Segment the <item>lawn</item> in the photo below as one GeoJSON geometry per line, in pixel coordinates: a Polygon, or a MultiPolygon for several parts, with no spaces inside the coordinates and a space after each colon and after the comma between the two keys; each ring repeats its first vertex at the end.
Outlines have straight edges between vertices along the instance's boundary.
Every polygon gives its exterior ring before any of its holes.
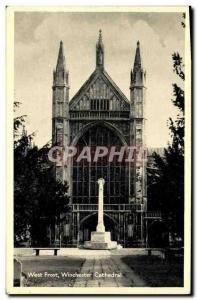
{"type": "Polygon", "coordinates": [[[127,256],[122,258],[122,261],[125,263],[145,281],[148,286],[153,287],[183,287],[183,259],[179,258],[180,259],[175,259],[171,262],[162,259],[156,256],[141,255],[143,256],[127,256]]]}
{"type": "Polygon", "coordinates": [[[34,257],[24,257],[20,258],[22,265],[22,271],[25,275],[26,279],[25,280],[25,286],[46,287],[60,287],[62,286],[67,287],[71,287],[75,284],[76,277],[63,277],[62,274],[68,272],[72,274],[76,272],[76,273],[80,273],[81,268],[84,262],[84,259],[72,257],[54,257],[44,256],[34,257]]]}

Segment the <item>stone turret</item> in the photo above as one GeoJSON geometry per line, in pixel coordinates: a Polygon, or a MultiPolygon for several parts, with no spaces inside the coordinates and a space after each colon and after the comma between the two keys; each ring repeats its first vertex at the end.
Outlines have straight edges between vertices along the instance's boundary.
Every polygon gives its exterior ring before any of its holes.
{"type": "MultiPolygon", "coordinates": [[[[140,43],[138,40],[133,67],[131,70],[130,93],[130,107],[131,129],[131,145],[136,147],[137,151],[143,151],[145,148],[145,90],[146,92],[145,84],[145,80],[146,74],[142,67],[142,63],[140,51],[140,43]]],[[[146,210],[146,192],[145,163],[143,156],[141,161],[136,160],[133,171],[133,180],[132,178],[134,188],[132,192],[133,194],[132,196],[137,204],[143,204],[146,210]]]]}
{"type": "MultiPolygon", "coordinates": [[[[134,166],[132,166],[130,171],[131,177],[131,186],[130,197],[133,203],[135,203],[141,207],[140,210],[145,212],[147,208],[146,181],[146,161],[145,130],[145,94],[146,90],[145,85],[146,74],[143,69],[142,64],[140,49],[140,43],[138,40],[133,67],[131,70],[130,85],[130,145],[136,149],[136,160],[134,166]]],[[[144,239],[143,232],[143,224],[136,224],[139,229],[141,230],[137,234],[139,241],[143,244],[144,239]]]]}
{"type": "MultiPolygon", "coordinates": [[[[69,75],[66,69],[65,59],[63,46],[63,42],[61,40],[59,48],[59,51],[56,68],[53,73],[53,106],[52,135],[52,142],[53,146],[58,146],[63,149],[69,145],[69,85],[68,81],[69,75]]],[[[55,167],[55,175],[56,179],[62,182],[69,181],[68,170],[68,166],[62,162],[58,162],[55,167]]]]}
{"type": "Polygon", "coordinates": [[[145,97],[145,93],[146,87],[145,89],[146,72],[143,71],[142,64],[140,50],[140,43],[138,40],[133,68],[132,70],[131,68],[130,88],[131,94],[131,116],[134,117],[140,118],[144,118],[144,113],[145,97]]]}

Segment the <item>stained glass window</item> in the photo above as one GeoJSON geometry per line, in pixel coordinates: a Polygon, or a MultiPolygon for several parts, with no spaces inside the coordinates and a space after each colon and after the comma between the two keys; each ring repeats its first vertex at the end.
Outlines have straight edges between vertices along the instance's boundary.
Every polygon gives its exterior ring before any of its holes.
{"type": "MultiPolygon", "coordinates": [[[[105,179],[104,194],[104,203],[112,203],[116,204],[121,203],[128,203],[129,184],[128,167],[124,162],[119,162],[115,161],[109,162],[106,156],[105,158],[100,158],[97,162],[93,162],[93,158],[90,163],[85,160],[78,162],[74,158],[73,165],[73,203],[80,203],[78,204],[87,203],[92,204],[98,202],[98,187],[97,180],[101,177],[105,179]]],[[[94,155],[96,148],[95,146],[105,146],[109,147],[116,146],[118,148],[122,146],[121,142],[118,136],[114,134],[111,130],[103,126],[96,126],[89,129],[79,140],[77,146],[80,152],[84,146],[90,146],[92,150],[92,155],[94,155]]]]}

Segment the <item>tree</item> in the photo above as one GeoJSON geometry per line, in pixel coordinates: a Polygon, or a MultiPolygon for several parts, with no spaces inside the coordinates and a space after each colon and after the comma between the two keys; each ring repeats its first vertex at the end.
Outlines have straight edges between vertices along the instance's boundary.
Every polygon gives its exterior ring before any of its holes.
{"type": "MultiPolygon", "coordinates": [[[[176,106],[179,112],[175,120],[169,117],[168,125],[171,135],[171,142],[166,149],[165,148],[163,157],[155,153],[154,152],[155,168],[148,170],[148,180],[149,184],[148,188],[149,204],[149,209],[154,210],[161,210],[166,218],[166,220],[170,225],[170,231],[175,234],[179,235],[183,241],[184,235],[184,93],[183,89],[175,83],[173,85],[173,97],[172,102],[174,106],[176,106]]],[[[173,66],[173,70],[181,79],[184,83],[185,78],[184,67],[181,56],[177,53],[172,54],[173,66]]]]}
{"type": "Polygon", "coordinates": [[[33,134],[27,135],[25,128],[25,116],[21,116],[14,119],[14,136],[17,137],[14,141],[14,234],[15,246],[31,238],[33,244],[41,245],[48,242],[44,238],[43,233],[47,226],[53,226],[63,220],[63,216],[69,211],[69,198],[67,194],[68,187],[66,183],[57,182],[53,175],[53,165],[50,164],[46,158],[49,150],[49,144],[46,145],[40,149],[37,147],[32,145],[33,134]],[[23,127],[22,133],[20,134],[21,127],[23,127]],[[38,231],[38,225],[40,225],[40,229],[38,231]]]}
{"type": "MultiPolygon", "coordinates": [[[[13,123],[14,137],[14,146],[16,142],[17,144],[17,141],[20,137],[19,138],[20,134],[20,130],[23,125],[24,125],[25,121],[26,115],[22,115],[18,116],[15,116],[14,119],[13,123]]],[[[19,101],[15,101],[14,104],[14,113],[16,112],[17,108],[19,108],[21,103],[19,101]]]]}

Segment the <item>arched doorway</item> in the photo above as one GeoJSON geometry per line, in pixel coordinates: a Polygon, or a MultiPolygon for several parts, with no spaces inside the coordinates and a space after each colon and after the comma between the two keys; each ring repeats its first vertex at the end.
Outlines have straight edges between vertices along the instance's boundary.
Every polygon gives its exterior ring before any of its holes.
{"type": "MultiPolygon", "coordinates": [[[[93,213],[93,214],[86,216],[88,217],[83,218],[80,224],[79,234],[78,241],[79,239],[79,244],[83,244],[85,240],[86,241],[89,241],[91,238],[91,233],[92,231],[96,231],[96,228],[98,220],[98,215],[97,213],[93,213]]],[[[106,214],[104,214],[104,220],[105,230],[111,232],[111,239],[115,241],[119,240],[118,239],[118,228],[117,224],[113,218],[106,214]]]]}

